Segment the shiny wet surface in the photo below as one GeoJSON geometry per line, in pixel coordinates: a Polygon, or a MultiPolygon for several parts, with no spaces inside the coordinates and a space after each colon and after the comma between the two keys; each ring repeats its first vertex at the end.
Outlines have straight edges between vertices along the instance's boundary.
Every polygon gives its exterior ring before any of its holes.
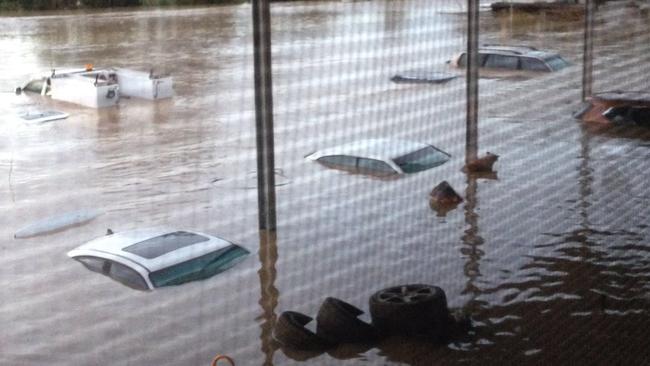
{"type": "MultiPolygon", "coordinates": [[[[646,331],[649,327],[650,253],[648,173],[650,133],[642,129],[590,129],[570,117],[580,104],[582,20],[482,14],[482,42],[529,44],[558,51],[575,66],[557,73],[534,77],[481,79],[480,151],[500,154],[496,177],[467,176],[460,171],[464,161],[464,77],[442,85],[394,84],[388,79],[397,72],[428,67],[449,73],[444,62],[464,47],[464,17],[455,1],[431,7],[427,1],[280,3],[273,4],[276,165],[289,182],[278,187],[278,238],[257,232],[257,194],[247,182],[256,169],[252,77],[250,6],[67,13],[0,18],[4,62],[0,64],[0,105],[4,127],[0,132],[0,194],[3,223],[0,228],[0,323],[0,365],[67,365],[114,364],[207,365],[216,353],[230,354],[239,364],[491,364],[641,364],[650,357],[646,331]],[[314,316],[325,297],[336,296],[366,311],[368,297],[378,289],[403,283],[432,283],[446,290],[450,306],[472,313],[475,330],[443,347],[405,339],[387,339],[376,347],[341,346],[326,353],[306,355],[279,349],[269,336],[278,313],[290,309],[314,316]],[[66,251],[111,229],[115,231],[159,225],[196,229],[227,238],[256,253],[235,268],[207,280],[147,293],[137,292],[88,271],[65,256],[66,251]],[[98,66],[119,66],[146,70],[152,67],[174,75],[175,98],[155,103],[125,98],[117,108],[94,110],[11,92],[32,74],[91,62],[98,66]],[[452,159],[443,166],[393,180],[382,180],[331,170],[302,158],[310,152],[356,139],[394,137],[426,141],[452,154],[452,159]],[[87,224],[53,234],[27,239],[12,239],[15,231],[39,219],[81,209],[97,209],[105,213],[87,224]],[[466,200],[443,217],[429,207],[428,192],[446,179],[466,200]],[[38,125],[15,121],[13,116],[37,106],[69,112],[70,118],[38,125]]],[[[648,90],[649,18],[634,8],[608,5],[598,11],[594,90],[648,90]]]]}

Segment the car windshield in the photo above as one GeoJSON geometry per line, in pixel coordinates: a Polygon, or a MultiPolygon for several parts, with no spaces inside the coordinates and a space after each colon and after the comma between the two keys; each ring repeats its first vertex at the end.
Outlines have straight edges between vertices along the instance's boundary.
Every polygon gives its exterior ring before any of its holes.
{"type": "Polygon", "coordinates": [[[214,252],[150,273],[149,277],[154,287],[158,287],[179,285],[187,282],[205,279],[227,270],[243,260],[245,256],[249,254],[248,250],[233,244],[227,247],[214,252]]]}
{"type": "Polygon", "coordinates": [[[554,71],[556,71],[566,67],[569,66],[569,63],[559,56],[551,56],[553,57],[546,58],[545,61],[551,68],[554,71]]]}
{"type": "Polygon", "coordinates": [[[414,173],[435,167],[443,164],[449,160],[449,155],[446,153],[439,150],[432,146],[428,146],[421,149],[394,159],[394,162],[401,168],[404,173],[414,173]]]}

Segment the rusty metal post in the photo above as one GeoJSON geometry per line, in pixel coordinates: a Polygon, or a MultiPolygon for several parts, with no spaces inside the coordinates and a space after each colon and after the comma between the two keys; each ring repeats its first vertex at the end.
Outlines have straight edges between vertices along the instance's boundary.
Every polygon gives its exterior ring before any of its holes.
{"type": "Polygon", "coordinates": [[[479,56],[478,52],[479,44],[479,0],[467,0],[468,7],[467,14],[468,18],[467,31],[467,44],[466,95],[466,163],[476,159],[478,152],[478,115],[479,101],[478,88],[479,66],[479,56]]]}
{"type": "Polygon", "coordinates": [[[582,100],[583,102],[592,95],[593,79],[593,39],[594,27],[595,5],[594,0],[586,0],[584,14],[584,32],[583,55],[583,68],[582,91],[582,100]]]}
{"type": "Polygon", "coordinates": [[[260,230],[276,231],[276,205],[274,167],[274,139],[273,116],[272,81],[271,52],[271,25],[269,0],[252,0],[253,35],[254,47],[254,76],[256,120],[257,171],[259,223],[260,230]]]}

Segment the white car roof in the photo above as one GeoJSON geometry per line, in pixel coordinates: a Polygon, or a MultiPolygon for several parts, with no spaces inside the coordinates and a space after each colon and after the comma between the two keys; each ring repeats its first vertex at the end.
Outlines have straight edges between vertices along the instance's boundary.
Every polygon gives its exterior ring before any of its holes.
{"type": "Polygon", "coordinates": [[[361,157],[387,161],[433,145],[423,143],[404,140],[382,139],[367,139],[355,141],[341,145],[317,151],[305,157],[311,160],[316,160],[324,156],[341,155],[361,157]]]}
{"type": "Polygon", "coordinates": [[[120,232],[116,233],[92,240],[68,252],[69,257],[91,256],[109,259],[113,259],[114,255],[134,263],[146,269],[150,272],[156,271],[217,250],[227,247],[233,243],[210,235],[190,230],[181,230],[166,228],[149,228],[120,232]],[[176,232],[183,232],[195,234],[208,238],[208,240],[186,246],[173,250],[152,258],[148,258],[123,250],[127,247],[155,237],[176,232]]]}

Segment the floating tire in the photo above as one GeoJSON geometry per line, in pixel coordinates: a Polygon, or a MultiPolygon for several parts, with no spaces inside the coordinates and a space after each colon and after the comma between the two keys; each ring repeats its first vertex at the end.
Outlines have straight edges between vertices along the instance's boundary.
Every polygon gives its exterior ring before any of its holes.
{"type": "Polygon", "coordinates": [[[439,287],[421,284],[410,284],[383,289],[372,295],[369,301],[372,324],[384,335],[397,335],[420,336],[435,340],[444,340],[448,335],[450,317],[445,292],[439,287]]]}
{"type": "Polygon", "coordinates": [[[324,301],[319,310],[317,317],[317,335],[332,343],[369,343],[378,340],[378,332],[374,326],[359,319],[358,317],[363,314],[363,311],[348,303],[336,298],[328,297],[324,301]]]}
{"type": "Polygon", "coordinates": [[[279,316],[275,326],[273,337],[278,342],[287,347],[299,350],[323,350],[333,345],[304,326],[314,319],[304,314],[292,311],[285,311],[279,316]]]}

